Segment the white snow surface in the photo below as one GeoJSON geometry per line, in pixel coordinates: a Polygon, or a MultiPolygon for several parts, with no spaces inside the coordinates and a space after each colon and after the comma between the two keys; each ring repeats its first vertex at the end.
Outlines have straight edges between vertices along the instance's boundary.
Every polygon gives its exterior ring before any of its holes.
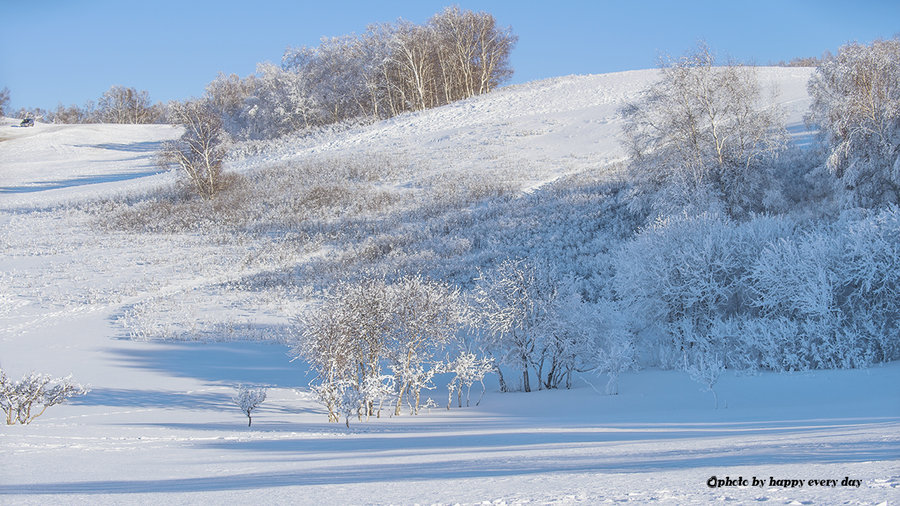
{"type": "MultiPolygon", "coordinates": [[[[193,305],[221,309],[223,330],[250,320],[262,334],[281,327],[297,307],[275,296],[211,301],[215,287],[261,266],[227,260],[249,255],[187,234],[135,234],[97,230],[76,205],[87,200],[145,191],[172,180],[173,174],[159,174],[152,157],[161,142],[178,136],[178,129],[166,126],[42,125],[27,130],[6,119],[0,126],[0,364],[14,380],[29,370],[73,377],[93,390],[87,396],[53,408],[28,426],[0,426],[0,504],[210,503],[391,504],[550,504],[661,503],[886,504],[900,499],[900,362],[869,369],[750,375],[727,373],[716,386],[720,409],[714,409],[712,397],[681,372],[646,370],[621,376],[618,396],[600,394],[603,378],[583,376],[572,390],[500,394],[494,381],[480,406],[377,419],[329,425],[324,410],[307,394],[309,377],[301,363],[289,361],[284,344],[234,340],[218,342],[142,342],[129,339],[120,319],[130,309],[176,293],[193,305]],[[267,401],[254,412],[252,429],[231,399],[237,384],[269,386],[267,401]],[[712,476],[764,480],[763,486],[707,487],[712,476]],[[836,480],[836,487],[810,483],[819,479],[836,480]],[[772,480],[804,480],[796,488],[772,480]],[[841,486],[843,479],[860,480],[860,486],[841,486]]],[[[239,171],[330,153],[382,152],[402,154],[410,164],[436,171],[480,170],[531,191],[551,180],[623,158],[616,110],[657,77],[654,70],[605,75],[564,77],[505,88],[482,97],[338,133],[284,140],[231,163],[239,171]]],[[[769,86],[777,86],[792,130],[802,142],[808,70],[761,68],[760,79],[769,86]]],[[[447,393],[439,389],[426,394],[442,405],[447,393]]],[[[191,315],[192,306],[163,308],[191,315]]]]}

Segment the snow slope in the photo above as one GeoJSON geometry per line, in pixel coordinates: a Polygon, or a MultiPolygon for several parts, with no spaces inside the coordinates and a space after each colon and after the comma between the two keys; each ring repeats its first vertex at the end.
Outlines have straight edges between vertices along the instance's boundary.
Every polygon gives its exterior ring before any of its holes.
{"type": "MultiPolygon", "coordinates": [[[[272,292],[235,294],[220,287],[267,267],[237,243],[214,243],[195,234],[140,234],[99,230],[83,205],[87,200],[145,191],[172,180],[170,174],[156,174],[152,153],[161,142],[178,136],[178,130],[166,126],[43,125],[21,130],[7,122],[0,131],[0,366],[15,379],[31,369],[60,376],[71,373],[94,390],[86,397],[51,409],[31,425],[0,427],[0,502],[7,504],[86,503],[497,503],[668,503],[748,502],[873,504],[897,501],[900,476],[900,363],[864,370],[724,376],[716,387],[722,410],[682,372],[649,370],[623,376],[617,397],[597,392],[605,378],[582,377],[573,391],[500,394],[492,382],[481,406],[341,425],[328,424],[322,408],[308,396],[304,365],[288,361],[284,344],[258,341],[287,333],[288,319],[302,302],[272,292]],[[216,309],[221,317],[213,332],[220,342],[132,341],[122,319],[145,308],[190,319],[197,307],[216,309]],[[270,385],[269,398],[258,411],[251,430],[229,398],[239,382],[270,385]],[[711,476],[765,480],[764,486],[707,487],[711,476]],[[837,487],[812,485],[810,479],[835,479],[837,487]],[[804,480],[802,488],[768,480],[804,480]],[[861,480],[860,486],[840,486],[842,479],[861,480]]],[[[348,131],[283,140],[234,159],[232,169],[242,171],[333,154],[382,153],[403,157],[413,177],[424,172],[477,172],[531,191],[562,175],[576,173],[622,158],[616,110],[656,77],[652,70],[596,76],[571,76],[510,87],[482,97],[348,131]]],[[[793,130],[802,136],[808,69],[762,69],[761,81],[778,87],[793,130]]],[[[427,394],[442,405],[448,392],[439,389],[427,394]]]]}

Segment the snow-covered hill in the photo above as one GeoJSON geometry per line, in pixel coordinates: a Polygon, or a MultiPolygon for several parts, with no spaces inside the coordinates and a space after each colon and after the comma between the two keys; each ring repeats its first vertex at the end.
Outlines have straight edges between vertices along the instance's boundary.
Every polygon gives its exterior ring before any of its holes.
{"type": "MultiPolygon", "coordinates": [[[[358,247],[358,257],[378,242],[356,237],[343,243],[297,239],[305,229],[291,229],[293,235],[201,233],[192,224],[161,231],[139,230],[126,219],[147,212],[140,202],[161,200],[153,191],[172,183],[174,174],[158,174],[153,153],[163,141],[179,136],[179,129],[163,126],[49,125],[21,128],[9,120],[0,126],[0,365],[14,379],[31,370],[73,377],[93,389],[86,397],[50,409],[31,425],[0,427],[0,502],[7,504],[84,503],[481,503],[596,503],[611,502],[702,504],[716,501],[873,504],[894,501],[900,484],[900,369],[898,362],[862,370],[746,375],[727,372],[716,387],[721,409],[683,372],[650,370],[623,375],[617,397],[597,391],[604,378],[580,376],[574,390],[500,394],[493,379],[481,406],[344,425],[328,424],[323,408],[310,397],[305,366],[289,359],[282,341],[303,301],[304,289],[284,281],[319,263],[348,264],[348,250],[358,247]],[[269,398],[254,416],[252,431],[230,397],[238,383],[269,385],[269,398]],[[711,476],[764,480],[763,486],[707,487],[711,476]],[[815,479],[838,480],[834,487],[811,483],[815,479]],[[794,488],[771,480],[804,480],[794,488]],[[840,485],[843,479],[860,480],[860,486],[840,485]]],[[[624,155],[617,110],[656,78],[655,70],[592,76],[572,76],[514,86],[459,103],[348,130],[240,146],[229,168],[247,176],[334,159],[334,173],[351,160],[389,161],[384,180],[373,182],[388,212],[404,216],[397,227],[409,227],[412,219],[434,219],[390,196],[454,190],[453,181],[473,180],[502,185],[541,202],[540,188],[564,176],[591,178],[624,155]]],[[[802,137],[809,69],[761,68],[761,82],[778,88],[791,131],[802,137]]],[[[390,235],[396,232],[367,214],[358,228],[390,235]]],[[[240,202],[255,212],[278,212],[277,202],[240,202]]],[[[173,224],[183,210],[174,205],[156,213],[173,224]]],[[[426,394],[442,405],[448,391],[443,386],[426,394]]],[[[322,236],[339,236],[320,215],[322,236]]],[[[480,225],[515,222],[514,216],[480,225]]],[[[475,217],[488,220],[490,208],[475,217]]]]}

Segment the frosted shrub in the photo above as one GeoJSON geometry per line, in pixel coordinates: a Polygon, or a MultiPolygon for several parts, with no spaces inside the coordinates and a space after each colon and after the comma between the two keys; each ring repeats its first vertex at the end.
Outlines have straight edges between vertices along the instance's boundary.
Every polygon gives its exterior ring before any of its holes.
{"type": "Polygon", "coordinates": [[[44,413],[47,408],[64,402],[70,398],[87,394],[89,389],[73,381],[71,376],[63,378],[53,378],[49,375],[32,372],[23,376],[20,381],[12,381],[1,368],[0,370],[0,407],[6,415],[6,425],[23,424],[28,424],[44,413]]]}
{"type": "Polygon", "coordinates": [[[790,331],[790,326],[795,325],[795,336],[783,340],[783,356],[765,358],[768,366],[779,363],[786,369],[865,366],[873,362],[895,360],[900,352],[896,307],[900,307],[900,223],[896,206],[856,218],[848,215],[830,226],[782,240],[767,246],[753,265],[748,277],[754,293],[750,300],[763,319],[747,323],[751,327],[770,325],[776,331],[760,334],[778,336],[790,331]],[[794,323],[787,326],[785,319],[794,323]]]}
{"type": "MultiPolygon", "coordinates": [[[[727,339],[713,344],[722,351],[722,358],[728,362],[738,353],[730,337],[713,335],[710,330],[715,321],[746,312],[749,289],[746,274],[761,249],[768,243],[789,233],[793,226],[789,219],[759,218],[741,225],[714,214],[702,214],[698,216],[671,217],[659,220],[621,248],[615,255],[615,290],[625,309],[634,317],[639,335],[660,337],[658,362],[665,367],[678,367],[682,351],[703,341],[727,339]]],[[[653,348],[655,343],[642,343],[647,347],[653,348]]]]}

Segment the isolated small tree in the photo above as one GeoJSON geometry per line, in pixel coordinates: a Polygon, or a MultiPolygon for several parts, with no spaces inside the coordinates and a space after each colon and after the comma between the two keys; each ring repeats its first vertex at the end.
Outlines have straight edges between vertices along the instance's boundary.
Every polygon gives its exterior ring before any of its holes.
{"type": "Polygon", "coordinates": [[[667,213],[683,208],[698,207],[703,210],[719,202],[730,216],[737,216],[753,210],[769,183],[767,162],[786,146],[787,136],[780,111],[774,105],[774,99],[764,103],[754,68],[743,65],[715,66],[715,60],[709,48],[701,44],[696,52],[680,59],[665,59],[661,66],[661,80],[648,89],[642,99],[623,108],[621,112],[625,120],[624,132],[633,170],[643,192],[655,210],[667,213]]]}
{"type": "Polygon", "coordinates": [[[698,350],[691,353],[686,357],[685,370],[693,380],[701,384],[704,390],[712,393],[714,397],[715,408],[718,409],[718,396],[714,387],[725,368],[724,358],[720,354],[707,350],[698,350]]]}
{"type": "Polygon", "coordinates": [[[7,112],[7,108],[9,107],[10,97],[10,92],[8,88],[4,87],[0,92],[0,117],[6,116],[7,112]]]}
{"type": "Polygon", "coordinates": [[[252,421],[251,412],[264,402],[267,396],[267,389],[263,387],[255,388],[243,385],[239,385],[236,392],[232,398],[233,402],[244,412],[248,419],[248,427],[252,426],[252,421]]]}
{"type": "Polygon", "coordinates": [[[225,178],[221,167],[227,154],[229,139],[223,128],[222,118],[211,109],[205,101],[192,101],[173,104],[170,109],[171,118],[176,125],[182,125],[186,130],[178,140],[165,143],[160,154],[160,164],[165,167],[173,166],[183,171],[194,191],[206,199],[212,199],[225,185],[225,178]]]}
{"type": "Polygon", "coordinates": [[[836,57],[830,58],[820,65],[809,83],[809,93],[813,100],[807,120],[820,127],[830,151],[827,166],[844,187],[850,206],[873,207],[888,204],[900,204],[900,37],[889,40],[878,40],[869,45],[854,43],[842,47],[836,57]]]}
{"type": "Polygon", "coordinates": [[[36,418],[43,414],[48,407],[63,403],[69,398],[84,395],[90,390],[74,382],[70,376],[63,378],[54,378],[45,374],[31,373],[24,375],[20,381],[14,381],[9,379],[4,371],[0,368],[0,407],[6,415],[6,425],[23,424],[29,424],[36,418]]]}

